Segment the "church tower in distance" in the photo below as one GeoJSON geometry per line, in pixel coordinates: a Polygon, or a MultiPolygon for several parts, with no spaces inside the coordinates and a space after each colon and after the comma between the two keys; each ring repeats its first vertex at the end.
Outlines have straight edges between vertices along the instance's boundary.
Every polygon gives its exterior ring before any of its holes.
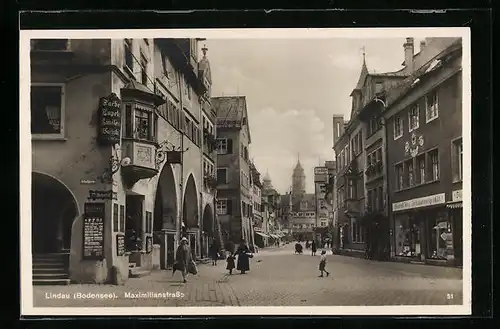
{"type": "Polygon", "coordinates": [[[296,166],[293,171],[292,178],[292,196],[294,205],[297,201],[301,201],[304,196],[305,192],[305,173],[303,168],[300,162],[300,158],[298,157],[296,166]]]}

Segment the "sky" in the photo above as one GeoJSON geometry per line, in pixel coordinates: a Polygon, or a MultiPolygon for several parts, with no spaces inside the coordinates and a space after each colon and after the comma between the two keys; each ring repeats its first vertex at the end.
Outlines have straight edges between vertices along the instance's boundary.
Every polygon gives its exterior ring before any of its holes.
{"type": "MultiPolygon", "coordinates": [[[[399,70],[404,59],[403,38],[381,39],[209,39],[204,42],[208,49],[207,56],[210,62],[212,77],[212,97],[242,95],[246,96],[251,138],[250,153],[257,168],[263,176],[268,172],[275,188],[282,194],[290,190],[292,171],[296,164],[299,156],[306,175],[306,189],[308,193],[314,193],[313,168],[329,160],[333,160],[332,115],[341,113],[347,121],[350,115],[351,105],[350,93],[357,83],[362,64],[364,47],[367,66],[370,71],[387,72],[399,70]]],[[[415,53],[422,38],[415,38],[415,53]]]]}

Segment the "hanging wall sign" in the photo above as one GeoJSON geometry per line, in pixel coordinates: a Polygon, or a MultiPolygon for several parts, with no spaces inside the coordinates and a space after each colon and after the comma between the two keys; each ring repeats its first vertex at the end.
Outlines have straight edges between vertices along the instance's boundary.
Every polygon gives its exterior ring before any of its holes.
{"type": "Polygon", "coordinates": [[[104,231],[105,209],[105,203],[85,203],[84,209],[86,210],[83,219],[83,253],[82,258],[85,260],[102,260],[104,257],[104,231]]]}
{"type": "Polygon", "coordinates": [[[174,164],[178,164],[182,163],[182,153],[179,151],[167,151],[167,163],[174,164]]]}
{"type": "Polygon", "coordinates": [[[117,200],[117,192],[115,192],[111,190],[89,190],[89,192],[88,199],[93,200],[117,200]]]}
{"type": "Polygon", "coordinates": [[[116,94],[112,93],[112,94],[106,97],[101,98],[99,102],[99,140],[101,144],[109,145],[113,145],[120,142],[121,132],[121,102],[116,94]]]}

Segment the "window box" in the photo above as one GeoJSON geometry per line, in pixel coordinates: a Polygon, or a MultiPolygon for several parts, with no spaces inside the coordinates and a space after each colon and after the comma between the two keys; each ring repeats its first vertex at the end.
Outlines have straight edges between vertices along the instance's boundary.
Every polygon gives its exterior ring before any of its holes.
{"type": "Polygon", "coordinates": [[[31,129],[32,139],[55,140],[62,140],[65,136],[65,84],[59,83],[33,83],[31,87],[31,129]]]}

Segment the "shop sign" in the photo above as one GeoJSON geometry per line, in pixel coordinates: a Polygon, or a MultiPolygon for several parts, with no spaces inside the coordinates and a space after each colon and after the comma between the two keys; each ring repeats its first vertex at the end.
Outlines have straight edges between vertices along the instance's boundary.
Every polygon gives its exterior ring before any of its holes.
{"type": "Polygon", "coordinates": [[[462,201],[462,189],[458,190],[454,190],[452,193],[452,202],[457,202],[462,201]]]}
{"type": "Polygon", "coordinates": [[[85,185],[92,185],[97,183],[95,182],[97,181],[93,180],[82,179],[81,181],[80,179],[80,184],[85,185]]]}
{"type": "Polygon", "coordinates": [[[84,210],[85,213],[83,217],[83,254],[82,258],[85,260],[102,260],[104,257],[104,230],[105,208],[105,203],[85,203],[84,210]]]}
{"type": "Polygon", "coordinates": [[[393,203],[392,208],[393,211],[400,211],[436,205],[443,204],[445,203],[445,193],[442,193],[429,196],[407,200],[401,202],[393,203]]]}
{"type": "Polygon", "coordinates": [[[116,246],[117,256],[121,256],[125,254],[125,236],[123,235],[116,235],[116,246]]]}
{"type": "Polygon", "coordinates": [[[120,142],[121,136],[121,102],[116,94],[112,93],[112,94],[106,97],[101,98],[99,102],[99,141],[104,144],[109,145],[113,145],[120,142]]]}
{"type": "Polygon", "coordinates": [[[115,192],[111,190],[89,190],[89,192],[88,199],[93,200],[117,200],[117,192],[115,192]]]}

